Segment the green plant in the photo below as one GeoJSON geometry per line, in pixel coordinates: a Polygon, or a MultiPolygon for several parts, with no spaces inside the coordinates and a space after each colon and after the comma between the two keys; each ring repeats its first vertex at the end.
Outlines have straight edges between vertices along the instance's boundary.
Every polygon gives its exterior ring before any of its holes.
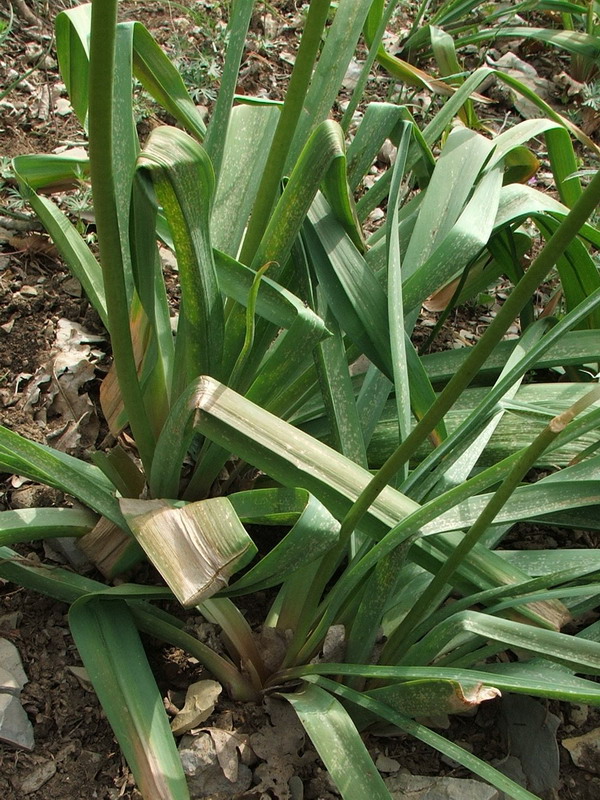
{"type": "MultiPolygon", "coordinates": [[[[508,7],[501,5],[497,8],[478,0],[459,2],[455,0],[433,3],[424,0],[419,6],[411,21],[412,25],[393,56],[379,43],[372,51],[372,55],[392,76],[409,85],[429,89],[446,96],[463,82],[467,73],[459,61],[456,50],[506,39],[534,40],[558,49],[571,58],[568,70],[571,78],[587,87],[597,76],[600,53],[600,16],[597,2],[565,2],[558,0],[543,2],[524,1],[508,7]],[[431,58],[435,59],[442,79],[435,79],[414,65],[414,61],[424,63],[431,58]],[[539,27],[540,14],[554,24],[550,27],[539,27]],[[533,16],[533,25],[524,25],[523,20],[533,16]]],[[[377,44],[379,25],[387,25],[396,4],[391,3],[384,9],[384,0],[377,0],[372,5],[365,31],[370,45],[372,36],[377,44]]],[[[508,75],[499,70],[496,77],[540,107],[544,105],[532,90],[512,81],[508,75]]],[[[583,102],[584,130],[591,135],[598,124],[587,103],[583,102]]],[[[463,121],[472,128],[482,127],[470,102],[462,112],[463,121]]],[[[582,97],[589,96],[590,88],[582,88],[582,97]]]]}
{"type": "Polygon", "coordinates": [[[328,118],[371,3],[341,0],[321,46],[330,4],[312,1],[285,103],[234,103],[236,80],[253,2],[240,0],[232,17],[220,92],[207,129],[176,71],[140,23],[116,23],[116,1],[98,0],[58,16],[57,40],[61,69],[76,113],[89,130],[90,157],[28,156],[13,161],[23,191],[86,291],[110,333],[115,367],[102,386],[102,408],[115,437],[128,427],[135,445],[92,454],[89,464],[0,428],[0,466],[78,497],[87,510],[43,509],[0,514],[0,576],[71,603],[70,622],[79,651],[145,798],[187,798],[186,786],[161,701],[139,639],[138,629],[192,653],[240,701],[277,690],[294,706],[344,798],[389,797],[358,733],[378,716],[434,746],[518,800],[534,796],[494,769],[413,719],[432,711],[465,709],[502,690],[599,704],[596,676],[600,669],[598,625],[585,626],[576,637],[559,632],[597,603],[599,563],[593,552],[548,551],[542,575],[532,569],[526,557],[495,550],[512,524],[533,518],[551,524],[597,527],[600,393],[588,384],[566,384],[560,396],[541,383],[520,387],[534,369],[599,362],[600,279],[590,254],[600,236],[586,221],[600,199],[600,175],[581,188],[569,133],[562,118],[524,122],[493,140],[450,124],[491,69],[470,75],[422,132],[405,108],[383,103],[369,104],[347,152],[342,128],[328,118]],[[472,298],[506,274],[515,286],[479,343],[469,352],[419,357],[409,339],[424,299],[464,275],[460,295],[472,298]],[[107,585],[60,569],[28,564],[9,548],[13,543],[61,535],[75,536],[109,579],[147,556],[163,575],[165,586],[107,585]],[[40,190],[90,174],[100,253],[99,263],[69,221],[40,190]],[[282,663],[269,671],[234,597],[279,585],[264,624],[290,635],[282,663]],[[151,601],[173,597],[223,627],[229,656],[215,654],[151,601]],[[142,149],[134,132],[131,72],[188,132],[167,125],[153,131],[142,149]],[[521,183],[537,168],[525,142],[544,135],[562,203],[521,183]],[[556,265],[565,295],[565,316],[535,320],[533,294],[556,265]],[[174,337],[156,239],[175,249],[182,298],[174,337]],[[353,195],[387,137],[398,147],[394,166],[354,205],[353,195]],[[251,566],[257,550],[244,525],[249,523],[290,527],[274,548],[251,566]],[[345,662],[311,664],[333,624],[345,625],[345,662]],[[522,263],[531,242],[521,223],[532,219],[546,245],[525,271],[522,263]],[[360,221],[386,201],[386,224],[365,243],[360,221]],[[234,490],[246,462],[269,477],[248,491],[234,490]],[[568,464],[534,483],[525,480],[532,467],[568,464]],[[517,316],[524,332],[515,344],[501,340],[517,316]],[[352,375],[349,367],[362,353],[370,360],[365,372],[352,375]],[[482,395],[468,388],[475,378],[489,382],[482,395]],[[373,664],[380,625],[387,643],[373,664]]]}

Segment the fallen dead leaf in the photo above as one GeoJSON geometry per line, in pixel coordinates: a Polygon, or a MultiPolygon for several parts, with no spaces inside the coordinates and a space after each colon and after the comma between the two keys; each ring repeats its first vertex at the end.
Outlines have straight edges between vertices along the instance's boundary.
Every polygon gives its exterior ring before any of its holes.
{"type": "Polygon", "coordinates": [[[19,404],[20,410],[30,414],[38,422],[47,423],[49,418],[56,422],[47,438],[56,449],[69,453],[92,446],[99,432],[99,423],[94,406],[88,394],[82,391],[83,386],[95,378],[95,362],[104,354],[92,348],[92,344],[104,340],[99,336],[90,334],[77,323],[62,319],[57,322],[56,338],[48,362],[38,369],[27,385],[19,404]]]}
{"type": "Polygon", "coordinates": [[[192,684],[188,687],[184,706],[171,722],[171,729],[174,735],[178,736],[196,728],[210,716],[222,691],[222,687],[218,682],[210,680],[204,680],[192,684]]]}

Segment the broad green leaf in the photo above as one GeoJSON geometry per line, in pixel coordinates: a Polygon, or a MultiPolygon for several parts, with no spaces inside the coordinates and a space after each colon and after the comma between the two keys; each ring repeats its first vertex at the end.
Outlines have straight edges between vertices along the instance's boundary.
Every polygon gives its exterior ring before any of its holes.
{"type": "Polygon", "coordinates": [[[365,695],[388,706],[394,710],[413,718],[434,718],[444,714],[471,713],[484,701],[494,699],[501,694],[496,687],[487,687],[475,681],[466,681],[421,679],[397,683],[376,689],[366,691],[365,695]]]}
{"type": "Polygon", "coordinates": [[[324,198],[317,197],[311,209],[303,234],[306,243],[309,260],[316,274],[317,279],[340,326],[362,353],[366,354],[388,378],[392,377],[391,355],[387,317],[387,299],[384,291],[367,262],[356,249],[337,221],[324,198]]]}
{"type": "Polygon", "coordinates": [[[17,542],[60,537],[79,537],[90,531],[97,522],[97,516],[86,510],[81,510],[66,508],[32,508],[0,512],[0,542],[2,546],[11,545],[17,542]]]}
{"type": "Polygon", "coordinates": [[[449,136],[434,170],[424,200],[421,204],[417,221],[408,248],[403,257],[403,267],[405,282],[424,264],[428,261],[434,252],[447,237],[457,223],[476,184],[480,171],[493,150],[493,144],[482,136],[466,129],[455,129],[449,136]]]}
{"type": "Polygon", "coordinates": [[[344,707],[330,694],[314,684],[294,694],[281,694],[292,705],[344,800],[364,800],[368,797],[374,800],[390,800],[390,795],[379,773],[375,767],[357,730],[344,707]]]}
{"type": "MultiPolygon", "coordinates": [[[[136,293],[131,310],[131,319],[136,355],[140,362],[140,373],[143,392],[151,401],[148,405],[148,415],[156,435],[161,428],[169,407],[174,365],[174,347],[169,304],[156,238],[157,206],[154,195],[143,185],[139,172],[134,182],[131,199],[130,242],[132,270],[136,293]]],[[[104,412],[110,427],[112,419],[104,412]]]]}
{"type": "MultiPolygon", "coordinates": [[[[596,290],[589,298],[568,314],[545,335],[538,344],[534,345],[512,369],[489,390],[479,405],[455,431],[452,436],[445,439],[429,458],[427,464],[423,463],[418,469],[422,472],[439,462],[456,443],[460,439],[471,434],[488,418],[496,403],[506,389],[512,385],[516,379],[532,366],[543,352],[566,332],[575,326],[600,304],[600,290],[596,290]]],[[[487,332],[470,354],[470,358],[465,361],[462,370],[453,378],[448,386],[455,385],[475,358],[486,352],[481,347],[482,343],[486,345],[487,332]]],[[[547,250],[550,259],[554,260],[555,254],[552,250],[547,250]]],[[[527,276],[532,276],[529,270],[522,280],[526,280],[527,276]]],[[[466,387],[462,387],[462,391],[456,393],[457,398],[466,387]]],[[[443,397],[444,392],[448,395],[447,389],[438,397],[443,397]]],[[[411,474],[411,481],[417,476],[411,474]]],[[[498,343],[493,341],[492,348],[498,343]]]]}
{"type": "Polygon", "coordinates": [[[218,287],[209,230],[209,225],[214,184],[214,174],[209,160],[201,145],[182,131],[165,125],[153,131],[138,161],[138,168],[148,173],[167,218],[177,253],[182,299],[176,342],[174,383],[175,396],[197,375],[206,373],[219,377],[222,367],[224,324],[222,299],[218,287]]]}
{"type": "Polygon", "coordinates": [[[131,41],[128,29],[116,26],[116,2],[93,3],[91,25],[89,115],[89,148],[94,207],[114,361],[125,409],[142,461],[148,470],[151,463],[155,440],[145,406],[138,375],[129,322],[129,300],[131,296],[132,282],[128,245],[130,196],[138,144],[133,120],[130,77],[131,41]],[[113,102],[118,110],[118,115],[113,114],[113,102]]]}
{"type": "Polygon", "coordinates": [[[402,108],[390,103],[373,102],[368,104],[363,117],[347,150],[348,172],[348,180],[350,188],[354,191],[358,186],[362,178],[367,174],[383,143],[386,139],[391,137],[392,133],[403,118],[402,108]]]}
{"type": "Polygon", "coordinates": [[[600,58],[600,37],[580,31],[562,30],[520,26],[499,26],[492,29],[483,29],[474,34],[459,38],[456,43],[459,47],[492,39],[509,37],[513,39],[532,39],[546,43],[575,55],[578,55],[593,61],[600,58]]]}
{"type": "MultiPolygon", "coordinates": [[[[409,85],[435,92],[444,95],[452,94],[452,88],[443,82],[431,77],[422,70],[410,63],[388,53],[381,44],[377,51],[377,61],[396,79],[402,80],[409,85]]],[[[366,23],[364,32],[367,43],[370,47],[375,37],[379,21],[384,12],[384,5],[383,0],[376,0],[371,2],[371,8],[366,23]]]]}
{"type": "Polygon", "coordinates": [[[285,101],[282,105],[275,134],[268,150],[267,162],[257,189],[256,199],[246,233],[241,257],[244,262],[251,263],[267,226],[272,211],[279,194],[280,184],[285,175],[285,168],[289,152],[304,105],[306,96],[312,77],[317,56],[321,48],[323,32],[330,9],[325,3],[311,3],[308,7],[304,28],[288,86],[285,101]]]}
{"type": "Polygon", "coordinates": [[[259,180],[264,168],[280,111],[274,106],[260,106],[240,105],[233,108],[230,119],[224,146],[224,155],[218,182],[211,220],[211,236],[214,247],[233,257],[237,256],[252,207],[258,191],[259,180]]]}
{"type": "Polygon", "coordinates": [[[496,663],[480,665],[476,670],[450,667],[434,667],[383,665],[364,665],[324,663],[298,666],[280,673],[276,678],[283,680],[320,675],[358,676],[379,681],[446,680],[468,683],[477,682],[494,686],[504,691],[519,693],[528,693],[537,696],[562,699],[574,702],[589,702],[600,706],[600,689],[596,682],[574,676],[573,671],[557,663],[535,658],[533,661],[496,663]]]}
{"type": "Polygon", "coordinates": [[[23,155],[13,158],[13,167],[19,180],[23,181],[29,188],[36,190],[42,188],[49,192],[76,187],[89,177],[89,161],[85,152],[79,149],[59,154],[23,155]]]}
{"type": "MultiPolygon", "coordinates": [[[[14,159],[13,166],[17,178],[20,182],[21,191],[25,199],[29,202],[72,272],[81,283],[88,298],[100,316],[104,324],[108,324],[105,293],[100,265],[74,226],[50,199],[33,191],[32,187],[41,181],[45,186],[50,172],[55,178],[54,166],[49,167],[49,172],[39,173],[40,166],[35,157],[21,156],[14,159]]],[[[60,176],[64,176],[64,162],[59,163],[60,176]]]]}
{"type": "Polygon", "coordinates": [[[56,47],[61,76],[64,81],[68,91],[71,104],[81,124],[85,126],[88,108],[89,48],[89,39],[91,15],[91,2],[64,11],[57,15],[55,23],[56,47]]]}
{"type": "Polygon", "coordinates": [[[291,145],[286,166],[287,171],[298,160],[300,153],[312,130],[326,120],[336,99],[349,63],[355,51],[356,45],[371,4],[371,0],[341,0],[338,4],[333,21],[329,29],[303,105],[302,114],[296,128],[294,138],[291,145]]]}
{"type": "MultiPolygon", "coordinates": [[[[321,338],[329,335],[324,321],[295,295],[271,279],[267,272],[261,279],[256,300],[256,313],[277,327],[289,329],[300,319],[304,320],[307,328],[318,330],[321,338]]],[[[247,304],[257,272],[215,249],[214,256],[219,288],[224,295],[233,299],[243,306],[247,304]]]]}
{"type": "Polygon", "coordinates": [[[476,637],[501,643],[506,647],[513,647],[545,657],[562,664],[575,671],[595,675],[600,674],[600,644],[553,631],[545,630],[521,623],[490,616],[476,612],[464,611],[439,624],[420,642],[409,649],[403,660],[405,662],[425,664],[450,652],[467,640],[476,637]]]}
{"type": "MultiPolygon", "coordinates": [[[[419,498],[425,497],[430,490],[432,485],[436,483],[434,491],[439,494],[447,488],[460,483],[468,478],[505,414],[506,401],[511,400],[518,392],[522,379],[515,381],[512,387],[508,388],[499,411],[493,416],[476,438],[465,447],[458,446],[444,463],[443,467],[439,467],[430,477],[431,484],[427,481],[421,482],[417,491],[419,498]]],[[[528,348],[537,342],[541,338],[549,324],[547,320],[538,320],[529,327],[523,334],[500,375],[499,380],[517,363],[528,348]]],[[[533,436],[527,443],[533,440],[533,436]]]]}
{"type": "Polygon", "coordinates": [[[118,506],[112,485],[99,469],[78,459],[38,443],[30,441],[4,427],[0,427],[0,466],[12,473],[20,474],[58,489],[77,498],[87,506],[127,530],[127,526],[118,506]]]}
{"type": "MultiPolygon", "coordinates": [[[[475,189],[472,196],[454,225],[443,238],[438,234],[439,245],[429,252],[427,244],[418,254],[412,252],[412,239],[404,261],[405,265],[404,302],[406,310],[414,313],[427,297],[461,272],[471,259],[475,258],[486,244],[492,232],[498,206],[502,181],[502,171],[497,167],[485,174],[475,189]],[[407,262],[410,252],[411,260],[407,262]]],[[[448,221],[441,210],[434,212],[436,216],[426,214],[427,197],[436,196],[430,184],[425,201],[421,207],[418,225],[421,219],[429,221],[424,224],[430,224],[434,219],[448,221]]]]}
{"type": "MultiPolygon", "coordinates": [[[[281,270],[320,186],[329,174],[328,195],[340,220],[349,234],[353,237],[356,244],[360,245],[360,232],[351,212],[351,201],[347,184],[343,178],[345,171],[345,148],[343,134],[338,124],[328,119],[315,129],[306,143],[291,173],[288,183],[271,216],[263,237],[251,264],[257,269],[268,262],[275,262],[281,270]]],[[[272,277],[277,278],[277,270],[271,270],[272,277]]]]}
{"type": "MultiPolygon", "coordinates": [[[[450,85],[461,85],[464,81],[463,70],[458,60],[453,38],[449,33],[434,25],[430,25],[429,29],[433,53],[439,69],[441,76],[447,78],[450,85]]],[[[468,99],[459,113],[461,119],[467,127],[473,129],[480,128],[481,124],[476,115],[472,100],[468,99]]]]}
{"type": "MultiPolygon", "coordinates": [[[[391,358],[398,425],[398,441],[404,440],[409,430],[411,422],[411,403],[417,391],[417,381],[409,382],[408,355],[413,346],[407,336],[403,307],[403,284],[404,274],[398,232],[398,218],[401,184],[404,174],[411,134],[411,125],[404,121],[402,133],[394,167],[388,205],[386,244],[388,271],[387,304],[391,358]]],[[[434,400],[432,388],[428,386],[431,396],[426,397],[425,402],[434,400]]],[[[399,479],[407,476],[408,466],[406,464],[399,479]]],[[[421,367],[418,358],[412,361],[416,366],[421,367]]]]}
{"type": "MultiPolygon", "coordinates": [[[[541,354],[535,364],[536,369],[546,369],[557,366],[580,365],[600,360],[600,342],[594,331],[578,330],[564,333],[559,340],[541,354]]],[[[432,383],[446,382],[460,367],[468,355],[467,348],[462,348],[427,354],[421,359],[432,383]]],[[[500,342],[485,363],[480,372],[481,377],[487,377],[499,372],[505,365],[518,340],[500,342]]]]}
{"type": "Polygon", "coordinates": [[[351,689],[326,678],[311,676],[306,676],[306,680],[321,686],[345,699],[366,709],[378,717],[382,718],[424,742],[445,755],[469,769],[497,788],[506,792],[515,800],[540,800],[536,797],[496,769],[469,752],[419,723],[393,710],[388,706],[351,689]]]}
{"type": "Polygon", "coordinates": [[[231,696],[243,701],[256,701],[257,693],[249,683],[228,660],[216,653],[196,638],[183,630],[184,623],[177,618],[143,601],[147,598],[152,599],[171,596],[170,591],[160,587],[137,586],[126,583],[108,590],[104,584],[54,565],[50,566],[32,562],[7,547],[0,547],[0,576],[17,584],[67,603],[72,603],[84,596],[103,594],[126,600],[139,629],[152,636],[190,653],[222,682],[231,696]]]}
{"type": "Polygon", "coordinates": [[[86,594],[102,591],[106,588],[104,584],[55,565],[49,566],[30,559],[5,546],[0,546],[0,576],[4,579],[62,602],[71,603],[86,594]]]}
{"type": "MultiPolygon", "coordinates": [[[[303,496],[298,518],[290,531],[282,538],[258,564],[250,569],[227,589],[221,592],[224,596],[233,596],[254,592],[283,582],[290,574],[321,557],[337,544],[339,536],[339,524],[315,498],[304,492],[295,493],[303,496]]],[[[289,490],[253,490],[243,494],[244,509],[239,509],[239,501],[235,494],[228,497],[232,505],[242,519],[256,524],[256,519],[249,506],[253,503],[255,494],[259,513],[264,514],[265,491],[270,498],[276,499],[278,493],[289,494],[289,490]]],[[[270,512],[267,517],[261,516],[261,524],[265,524],[265,520],[270,518],[270,512]]],[[[281,524],[280,514],[276,514],[275,518],[281,524]]]]}
{"type": "Polygon", "coordinates": [[[123,600],[103,598],[99,595],[88,595],[75,602],[69,612],[69,624],[75,641],[91,680],[135,778],[142,796],[148,800],[159,798],[166,800],[188,800],[189,794],[179,755],[171,732],[161,696],[151,671],[130,610],[123,600]]]}
{"type": "MultiPolygon", "coordinates": [[[[479,466],[488,466],[526,446],[552,416],[563,411],[587,391],[586,384],[543,384],[522,384],[516,395],[516,404],[503,403],[504,408],[511,413],[504,414],[480,457],[479,466]]],[[[383,410],[379,422],[374,431],[368,453],[371,466],[377,468],[390,456],[397,441],[397,425],[395,409],[393,403],[388,403],[383,410]]],[[[565,466],[586,447],[598,441],[598,432],[590,431],[583,434],[574,441],[542,454],[538,463],[539,467],[565,466]]],[[[448,433],[453,434],[469,415],[487,395],[488,389],[481,387],[467,389],[461,398],[445,417],[448,433]]],[[[301,425],[302,429],[321,439],[326,439],[327,431],[318,419],[311,423],[301,425]]],[[[415,454],[413,466],[420,465],[431,451],[430,445],[423,445],[415,454]]]]}
{"type": "Polygon", "coordinates": [[[206,129],[201,114],[192,100],[179,73],[145,27],[139,23],[133,23],[133,65],[134,73],[148,92],[188,130],[200,141],[205,137],[206,129]]]}
{"type": "Polygon", "coordinates": [[[317,294],[319,306],[326,313],[326,323],[333,336],[316,345],[313,352],[326,415],[329,421],[331,434],[331,442],[334,447],[349,458],[364,467],[368,466],[366,451],[354,396],[343,339],[343,335],[336,319],[327,308],[327,302],[319,288],[317,294]]]}

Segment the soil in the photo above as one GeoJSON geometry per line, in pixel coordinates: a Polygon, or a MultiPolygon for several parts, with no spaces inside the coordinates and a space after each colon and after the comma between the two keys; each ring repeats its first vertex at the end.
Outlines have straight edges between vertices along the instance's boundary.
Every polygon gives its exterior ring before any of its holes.
{"type": "MultiPolygon", "coordinates": [[[[23,782],[34,773],[48,776],[32,794],[37,800],[140,799],[94,691],[71,670],[82,663],[69,632],[66,605],[0,581],[0,635],[16,644],[29,680],[22,693],[23,705],[34,727],[35,747],[31,753],[0,745],[0,791],[5,800],[21,800],[28,788],[23,782]]],[[[108,345],[99,339],[103,333],[98,319],[49,242],[30,221],[25,230],[1,229],[0,250],[0,423],[36,441],[45,442],[62,430],[64,420],[54,407],[47,380],[35,385],[36,378],[52,361],[60,319],[76,323],[98,338],[93,342],[95,375],[77,389],[95,405],[99,380],[108,368],[108,345]],[[40,391],[32,401],[32,387],[40,391]]],[[[81,133],[72,115],[57,113],[56,100],[64,95],[50,42],[50,21],[62,7],[61,0],[47,0],[37,25],[28,25],[21,7],[1,65],[7,86],[11,67],[20,73],[37,64],[25,88],[17,87],[0,107],[0,152],[5,158],[29,152],[49,152],[81,141],[81,133]]],[[[287,53],[295,47],[295,25],[281,26],[275,47],[266,47],[273,13],[293,19],[294,5],[282,3],[253,20],[254,39],[245,62],[240,90],[255,94],[259,88],[275,98],[280,97],[290,69],[287,53]]],[[[475,718],[455,717],[445,735],[490,762],[502,762],[510,752],[499,725],[500,701],[485,703],[475,718]]],[[[468,777],[468,772],[444,761],[438,753],[410,737],[368,736],[366,741],[374,758],[386,756],[414,774],[468,777]]],[[[123,3],[124,12],[144,21],[168,49],[177,46],[174,31],[202,52],[208,38],[201,26],[193,26],[177,4],[123,3]]],[[[146,641],[159,685],[171,709],[181,704],[182,694],[190,683],[208,676],[184,653],[146,641]]],[[[206,725],[220,725],[248,738],[264,728],[266,719],[263,707],[234,705],[222,700],[206,725]]],[[[64,504],[65,498],[55,491],[6,476],[0,498],[0,509],[64,504]]],[[[566,800],[593,800],[600,796],[600,779],[573,765],[565,749],[561,748],[561,784],[557,796],[566,800]]],[[[458,310],[444,328],[435,346],[470,345],[481,331],[485,308],[458,310]]],[[[337,796],[307,743],[303,776],[306,799],[325,800],[337,796]]],[[[558,738],[583,733],[600,725],[600,714],[591,708],[585,721],[574,726],[569,706],[552,702],[547,708],[561,719],[558,738]]],[[[41,545],[23,545],[20,551],[30,559],[60,561],[60,556],[41,545]]],[[[539,536],[522,527],[513,536],[512,547],[539,546],[539,536]]],[[[418,334],[424,342],[437,316],[426,313],[418,334]]],[[[155,109],[145,106],[139,125],[155,125],[155,109]]],[[[243,797],[280,797],[276,794],[250,790],[243,797]]],[[[559,531],[560,546],[581,547],[559,531]]],[[[89,429],[98,443],[105,434],[101,425],[89,429]]],[[[86,432],[79,432],[71,446],[76,453],[86,432]]],[[[11,198],[9,183],[2,189],[2,204],[11,198]]],[[[211,86],[204,87],[209,104],[211,86]]]]}

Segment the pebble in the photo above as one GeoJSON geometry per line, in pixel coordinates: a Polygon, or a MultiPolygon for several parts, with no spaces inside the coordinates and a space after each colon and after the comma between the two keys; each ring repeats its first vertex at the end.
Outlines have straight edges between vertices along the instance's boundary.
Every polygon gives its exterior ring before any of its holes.
{"type": "Polygon", "coordinates": [[[184,736],[181,741],[179,750],[184,772],[187,778],[191,800],[198,800],[215,796],[227,798],[236,796],[248,790],[252,783],[252,773],[250,768],[240,763],[237,770],[237,779],[232,782],[225,775],[219,762],[215,746],[209,733],[203,732],[196,736],[184,736]]]}
{"type": "Polygon", "coordinates": [[[589,706],[582,704],[573,704],[569,710],[569,717],[574,726],[580,727],[586,723],[589,715],[589,706]]]}
{"type": "Polygon", "coordinates": [[[48,760],[43,762],[32,768],[31,772],[24,780],[21,785],[21,792],[26,795],[34,793],[52,778],[56,772],[57,769],[55,761],[48,760]]]}
{"type": "Polygon", "coordinates": [[[31,751],[34,747],[34,738],[33,729],[30,721],[20,702],[19,697],[13,694],[5,693],[7,694],[0,693],[0,740],[17,748],[31,751]]]}
{"type": "Polygon", "coordinates": [[[409,797],[413,800],[500,800],[501,795],[494,787],[472,779],[444,778],[414,775],[398,774],[384,780],[393,800],[404,800],[409,797]]]}
{"type": "Polygon", "coordinates": [[[375,765],[378,770],[383,773],[397,773],[400,769],[400,763],[395,759],[390,758],[382,754],[380,754],[375,761],[375,765]]]}
{"type": "Polygon", "coordinates": [[[0,666],[5,670],[12,674],[18,685],[21,690],[28,680],[22,665],[21,659],[18,651],[14,644],[5,638],[0,638],[0,666]]]}
{"type": "Polygon", "coordinates": [[[568,750],[575,765],[591,773],[600,773],[600,728],[595,728],[584,735],[577,737],[567,738],[562,740],[562,745],[568,750]]]}
{"type": "Polygon", "coordinates": [[[36,287],[28,285],[23,285],[20,290],[21,295],[29,297],[33,297],[38,296],[38,290],[36,287]]]}

